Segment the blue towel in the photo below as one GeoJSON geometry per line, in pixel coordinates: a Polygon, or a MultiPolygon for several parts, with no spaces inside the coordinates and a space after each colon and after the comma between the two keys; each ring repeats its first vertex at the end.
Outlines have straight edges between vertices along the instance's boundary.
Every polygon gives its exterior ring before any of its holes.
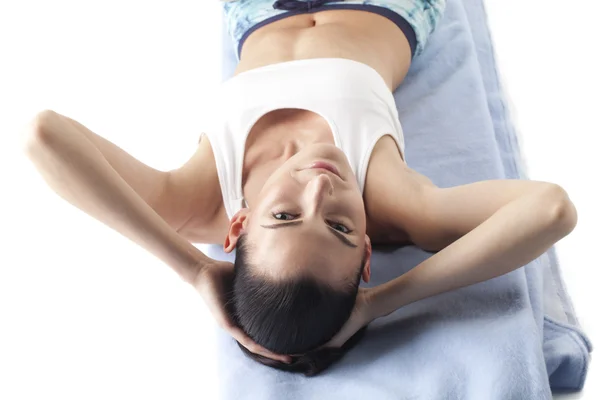
{"type": "MultiPolygon", "coordinates": [[[[555,253],[551,250],[528,265],[502,277],[417,302],[372,323],[364,340],[340,362],[320,375],[312,378],[276,371],[253,362],[244,356],[230,337],[220,331],[218,338],[220,387],[224,399],[325,399],[474,399],[550,399],[551,391],[575,391],[583,388],[591,345],[581,331],[564,287],[555,253]]],[[[499,82],[482,0],[449,0],[446,14],[422,55],[416,58],[406,79],[395,96],[406,139],[406,156],[409,166],[431,178],[438,185],[444,187],[497,178],[527,178],[520,164],[518,143],[506,109],[499,82]]],[[[400,249],[378,249],[373,256],[371,287],[390,280],[409,270],[429,256],[414,246],[400,249]]],[[[225,37],[223,66],[225,79],[232,75],[236,60],[230,40],[225,37]]],[[[232,260],[216,246],[203,246],[210,257],[232,260]]]]}

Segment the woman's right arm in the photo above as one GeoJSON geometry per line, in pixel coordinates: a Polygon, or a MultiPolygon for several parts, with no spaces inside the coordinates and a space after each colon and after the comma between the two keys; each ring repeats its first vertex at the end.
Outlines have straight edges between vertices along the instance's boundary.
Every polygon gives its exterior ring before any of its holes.
{"type": "Polygon", "coordinates": [[[204,178],[212,173],[206,166],[201,153],[190,161],[181,169],[182,173],[174,177],[169,173],[155,170],[143,164],[113,144],[90,131],[79,123],[51,111],[44,111],[33,120],[25,139],[25,151],[49,186],[62,198],[144,248],[173,268],[183,280],[192,285],[201,294],[218,324],[252,352],[288,363],[289,356],[275,354],[252,341],[231,319],[225,306],[230,289],[233,267],[231,263],[215,261],[205,256],[187,240],[178,234],[176,230],[189,221],[191,206],[210,212],[200,220],[211,221],[210,215],[215,208],[207,191],[201,188],[204,178]]]}
{"type": "Polygon", "coordinates": [[[169,204],[169,200],[178,196],[166,196],[169,185],[170,173],[152,169],[134,158],[120,148],[90,131],[78,123],[52,111],[42,111],[31,123],[25,135],[25,152],[49,186],[61,197],[88,214],[141,246],[170,266],[184,281],[193,284],[203,266],[214,262],[176,232],[177,225],[184,223],[188,217],[174,204],[169,204]]]}

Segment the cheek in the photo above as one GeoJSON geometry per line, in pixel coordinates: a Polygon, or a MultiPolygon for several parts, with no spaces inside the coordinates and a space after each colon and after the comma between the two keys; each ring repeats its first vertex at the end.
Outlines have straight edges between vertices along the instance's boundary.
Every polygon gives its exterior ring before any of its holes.
{"type": "MultiPolygon", "coordinates": [[[[252,180],[253,184],[256,184],[256,189],[260,189],[260,197],[263,198],[267,196],[274,191],[276,191],[285,183],[285,179],[286,175],[279,170],[273,171],[273,169],[266,166],[261,166],[253,169],[252,174],[252,180]]],[[[250,182],[250,174],[247,182],[250,182]]]]}
{"type": "Polygon", "coordinates": [[[265,205],[266,206],[270,204],[295,198],[299,196],[297,192],[297,186],[292,183],[290,176],[280,175],[274,176],[272,175],[262,188],[259,194],[258,199],[261,205],[265,205]]]}
{"type": "Polygon", "coordinates": [[[357,191],[358,193],[353,196],[351,200],[352,208],[352,213],[357,224],[357,228],[366,229],[366,216],[365,212],[364,203],[359,191],[357,191]]]}

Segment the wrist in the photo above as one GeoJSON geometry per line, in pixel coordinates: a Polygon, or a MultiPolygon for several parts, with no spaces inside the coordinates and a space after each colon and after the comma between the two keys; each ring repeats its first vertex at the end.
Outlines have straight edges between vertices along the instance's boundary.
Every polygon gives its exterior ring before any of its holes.
{"type": "Polygon", "coordinates": [[[395,279],[372,289],[370,295],[370,312],[372,319],[384,317],[392,313],[398,309],[413,302],[411,299],[411,295],[409,286],[405,280],[403,275],[395,279]]]}
{"type": "Polygon", "coordinates": [[[367,304],[365,316],[366,321],[363,321],[367,324],[378,318],[385,316],[382,311],[381,306],[381,293],[380,286],[370,289],[366,290],[366,302],[367,304]]]}
{"type": "Polygon", "coordinates": [[[368,323],[382,316],[380,312],[378,287],[368,290],[368,308],[367,306],[368,311],[366,316],[367,320],[366,322],[368,323]]]}
{"type": "Polygon", "coordinates": [[[197,260],[186,265],[179,269],[175,268],[183,281],[195,287],[203,280],[203,273],[207,270],[208,262],[204,260],[197,260]]]}
{"type": "Polygon", "coordinates": [[[193,270],[194,272],[193,279],[190,283],[195,287],[197,288],[198,286],[202,284],[205,279],[206,271],[210,270],[210,263],[209,263],[205,261],[201,261],[194,265],[193,270]]]}

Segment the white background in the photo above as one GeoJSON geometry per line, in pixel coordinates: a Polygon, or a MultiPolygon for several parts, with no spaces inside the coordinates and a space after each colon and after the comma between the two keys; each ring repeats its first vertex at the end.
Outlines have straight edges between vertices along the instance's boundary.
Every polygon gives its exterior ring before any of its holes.
{"type": "MultiPolygon", "coordinates": [[[[210,101],[220,77],[219,6],[216,0],[140,1],[1,1],[0,5],[0,227],[0,399],[216,399],[216,355],[211,346],[214,328],[199,296],[169,269],[119,235],[57,198],[18,151],[19,133],[36,112],[48,108],[72,117],[159,170],[174,168],[190,156],[198,139],[200,122],[210,111],[210,101]]],[[[584,329],[593,340],[600,331],[597,307],[599,298],[596,286],[599,211],[597,142],[600,126],[598,121],[600,8],[593,0],[575,2],[506,0],[486,1],[499,65],[532,179],[554,181],[566,188],[579,210],[579,224],[575,231],[557,245],[567,284],[584,329]]],[[[600,369],[592,363],[584,392],[571,398],[600,399],[600,369]]]]}

